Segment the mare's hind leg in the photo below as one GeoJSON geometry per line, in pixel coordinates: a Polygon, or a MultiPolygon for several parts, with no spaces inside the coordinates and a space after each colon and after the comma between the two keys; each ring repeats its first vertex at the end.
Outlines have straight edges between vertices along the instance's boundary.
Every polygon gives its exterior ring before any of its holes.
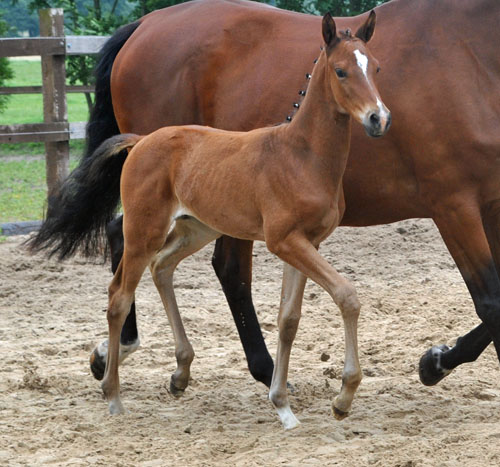
{"type": "Polygon", "coordinates": [[[164,246],[151,263],[151,270],[154,282],[159,292],[167,314],[174,336],[177,367],[171,378],[170,387],[171,394],[181,395],[189,384],[190,366],[194,357],[194,351],[186,335],[175,297],[173,285],[173,276],[176,266],[185,258],[199,250],[204,246],[219,237],[220,233],[214,231],[194,218],[187,216],[182,216],[175,220],[174,227],[168,236],[164,246]]]}
{"type": "MultiPolygon", "coordinates": [[[[120,364],[131,354],[136,351],[140,344],[140,340],[138,335],[136,319],[136,309],[134,300],[131,306],[129,314],[127,316],[120,335],[120,345],[119,358],[120,364]]],[[[123,216],[120,216],[109,223],[106,229],[106,234],[110,248],[112,273],[115,273],[122,258],[123,254],[124,243],[122,227],[123,221],[123,216]]],[[[92,352],[90,358],[90,367],[93,375],[98,381],[103,379],[106,363],[108,348],[108,340],[106,339],[99,344],[92,352]]]]}
{"type": "MultiPolygon", "coordinates": [[[[355,289],[350,282],[338,274],[336,270],[319,254],[317,250],[307,239],[300,235],[289,235],[268,245],[270,251],[311,279],[326,290],[340,309],[344,321],[345,341],[345,358],[341,390],[339,395],[333,403],[333,411],[336,418],[341,419],[347,416],[355,393],[361,381],[362,376],[359,363],[357,341],[357,324],[360,311],[360,305],[355,289]]],[[[280,351],[275,363],[275,374],[280,376],[280,394],[283,395],[283,378],[286,378],[289,355],[287,351],[287,346],[280,346],[280,351]]],[[[270,388],[274,389],[274,380],[270,388]]]]}
{"type": "Polygon", "coordinates": [[[250,372],[254,378],[269,387],[271,383],[274,364],[266,346],[252,301],[251,289],[252,277],[252,256],[253,242],[223,236],[217,240],[212,260],[213,267],[221,284],[233,316],[245,354],[250,372]]]}
{"type": "Polygon", "coordinates": [[[447,375],[453,369],[462,363],[475,361],[491,341],[492,336],[496,336],[495,346],[500,359],[500,280],[495,260],[492,254],[500,255],[498,244],[498,234],[492,226],[498,227],[498,223],[493,224],[489,218],[487,209],[480,213],[479,208],[471,203],[461,203],[462,209],[443,209],[443,214],[434,218],[436,224],[465,281],[471,295],[477,314],[484,323],[458,339],[455,346],[449,349],[445,346],[435,346],[431,349],[421,358],[419,367],[420,379],[425,385],[434,385],[447,375]],[[452,219],[447,213],[454,212],[452,219]]]}
{"type": "Polygon", "coordinates": [[[285,429],[291,429],[295,427],[300,423],[291,410],[289,403],[287,391],[287,379],[289,359],[293,342],[295,338],[301,314],[302,302],[306,278],[302,273],[286,263],[284,263],[280,308],[278,318],[279,338],[276,361],[269,393],[269,398],[275,407],[285,429]]]}

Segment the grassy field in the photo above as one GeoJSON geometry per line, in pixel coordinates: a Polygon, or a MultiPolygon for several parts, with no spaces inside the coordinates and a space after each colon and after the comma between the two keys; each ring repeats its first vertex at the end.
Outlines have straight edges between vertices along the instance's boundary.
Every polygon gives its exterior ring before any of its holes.
{"type": "MultiPolygon", "coordinates": [[[[26,94],[24,95],[11,95],[6,111],[0,115],[0,125],[10,124],[33,123],[43,122],[43,106],[41,94],[26,94]]],[[[39,60],[34,61],[30,60],[11,60],[11,64],[15,74],[14,78],[6,83],[6,86],[33,86],[42,84],[41,75],[41,65],[39,60]]],[[[69,122],[86,121],[88,118],[88,108],[86,103],[85,96],[81,93],[71,93],[67,94],[68,116],[69,122]]]]}
{"type": "Polygon", "coordinates": [[[44,202],[46,195],[45,172],[45,163],[43,159],[34,158],[31,160],[18,160],[0,161],[0,222],[35,220],[42,219],[44,202]]]}
{"type": "MultiPolygon", "coordinates": [[[[24,143],[22,144],[0,144],[0,223],[16,221],[37,220],[42,218],[46,195],[45,164],[44,157],[44,143],[24,143]]],[[[28,123],[37,123],[43,121],[43,106],[41,93],[29,95],[12,95],[9,100],[7,110],[0,115],[0,125],[28,123]]],[[[41,70],[40,61],[18,60],[10,61],[16,76],[5,85],[12,86],[41,85],[41,70]]],[[[86,121],[88,117],[88,108],[83,94],[67,94],[68,108],[68,117],[70,121],[86,121]]],[[[74,167],[83,149],[83,141],[78,140],[70,142],[71,154],[70,166],[74,167]]]]}

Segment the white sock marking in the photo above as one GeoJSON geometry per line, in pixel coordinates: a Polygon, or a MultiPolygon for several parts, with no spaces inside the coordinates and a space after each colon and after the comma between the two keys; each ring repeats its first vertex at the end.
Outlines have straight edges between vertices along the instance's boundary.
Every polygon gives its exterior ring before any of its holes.
{"type": "MultiPolygon", "coordinates": [[[[128,345],[124,345],[120,343],[119,362],[121,363],[124,359],[137,350],[140,344],[139,336],[136,341],[128,345]]],[[[106,360],[107,357],[109,341],[105,340],[98,345],[96,349],[98,354],[102,359],[106,360]]]]}
{"type": "Polygon", "coordinates": [[[297,427],[300,423],[291,410],[289,406],[280,408],[276,408],[278,414],[285,430],[289,430],[297,427]]]}

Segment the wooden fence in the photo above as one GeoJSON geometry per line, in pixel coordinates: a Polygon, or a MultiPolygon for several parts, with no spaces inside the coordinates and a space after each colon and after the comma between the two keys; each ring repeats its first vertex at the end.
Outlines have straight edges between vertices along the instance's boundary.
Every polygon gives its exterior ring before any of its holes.
{"type": "Polygon", "coordinates": [[[39,10],[40,32],[41,37],[33,38],[14,38],[0,39],[0,57],[10,57],[36,55],[41,56],[42,86],[10,87],[0,87],[0,94],[43,93],[43,107],[44,123],[13,125],[0,125],[0,143],[45,142],[48,195],[50,195],[67,175],[69,170],[69,139],[84,139],[86,122],[69,123],[67,117],[66,92],[88,92],[94,90],[87,86],[66,86],[65,58],[69,55],[97,54],[108,37],[104,36],[64,36],[64,18],[62,9],[39,10]]]}

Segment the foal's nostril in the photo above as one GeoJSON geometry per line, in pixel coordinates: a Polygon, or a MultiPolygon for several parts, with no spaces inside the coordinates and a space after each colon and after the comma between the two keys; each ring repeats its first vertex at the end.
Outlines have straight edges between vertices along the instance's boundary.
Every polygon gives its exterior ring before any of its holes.
{"type": "Polygon", "coordinates": [[[370,122],[373,126],[377,126],[380,125],[380,118],[378,114],[374,113],[372,113],[369,118],[370,122]]]}

